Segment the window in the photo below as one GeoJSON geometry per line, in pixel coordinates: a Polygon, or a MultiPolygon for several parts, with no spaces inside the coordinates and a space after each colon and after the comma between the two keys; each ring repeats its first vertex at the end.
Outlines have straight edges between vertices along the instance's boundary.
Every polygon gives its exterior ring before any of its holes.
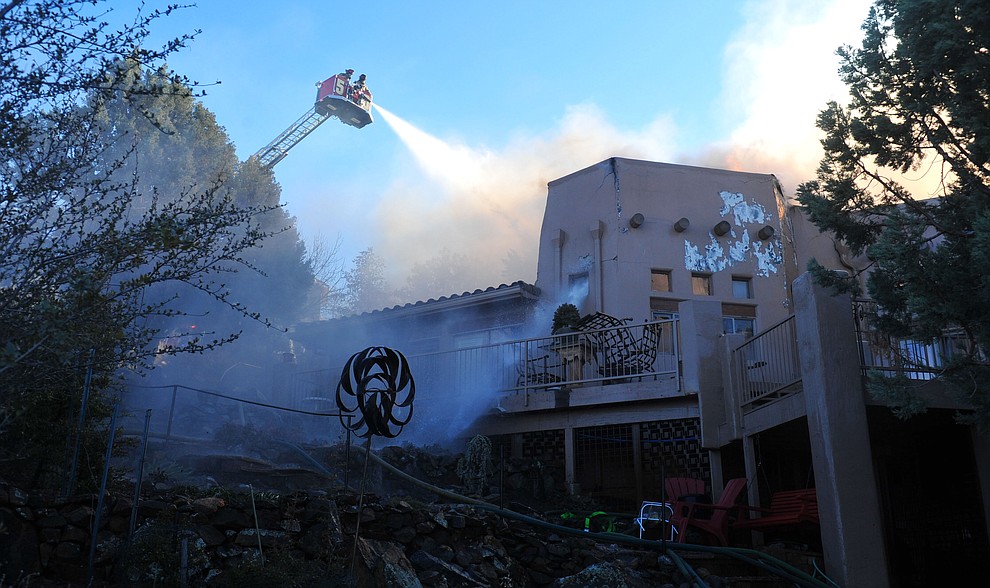
{"type": "Polygon", "coordinates": [[[746,277],[732,277],[732,297],[738,299],[748,299],[752,297],[751,279],[746,277]]]}
{"type": "Polygon", "coordinates": [[[568,301],[574,304],[580,309],[583,303],[588,297],[590,290],[590,284],[587,272],[578,274],[570,274],[568,280],[568,301]]]}
{"type": "MultiPolygon", "coordinates": [[[[658,328],[658,341],[657,350],[659,354],[674,354],[676,351],[676,345],[677,327],[669,323],[661,323],[658,328]]],[[[669,311],[657,310],[653,310],[651,316],[652,321],[672,321],[678,319],[678,313],[669,311]]]]}
{"type": "Polygon", "coordinates": [[[755,332],[755,319],[748,317],[741,317],[723,316],[723,330],[725,334],[743,334],[751,338],[755,332]]]}
{"type": "Polygon", "coordinates": [[[487,345],[489,342],[489,331],[473,331],[475,332],[458,333],[453,336],[453,347],[456,349],[462,349],[487,345]]]}
{"type": "Polygon", "coordinates": [[[671,292],[671,272],[668,270],[651,270],[651,290],[655,292],[671,292]]]}
{"type": "Polygon", "coordinates": [[[679,304],[681,300],[651,297],[650,302],[650,312],[651,320],[661,320],[676,319],[678,316],[679,304]]]}
{"type": "Polygon", "coordinates": [[[908,339],[899,339],[897,343],[900,361],[896,363],[904,363],[906,368],[904,375],[909,379],[918,380],[930,380],[935,378],[935,372],[942,367],[945,351],[943,340],[937,339],[931,342],[924,342],[908,339]]]}
{"type": "Polygon", "coordinates": [[[402,350],[406,355],[413,355],[437,352],[440,348],[440,339],[437,337],[426,338],[409,341],[402,350]]]}
{"type": "Polygon", "coordinates": [[[712,295],[711,280],[711,275],[708,274],[692,273],[691,279],[692,283],[692,293],[696,295],[712,295]]]}

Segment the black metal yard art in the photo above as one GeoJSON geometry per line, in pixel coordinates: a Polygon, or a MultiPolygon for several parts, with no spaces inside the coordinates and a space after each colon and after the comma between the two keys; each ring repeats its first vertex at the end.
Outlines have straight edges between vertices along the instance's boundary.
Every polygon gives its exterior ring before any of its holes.
{"type": "Polygon", "coordinates": [[[352,355],[343,368],[336,392],[336,401],[342,425],[356,435],[367,439],[364,472],[360,494],[351,563],[352,577],[356,560],[363,501],[373,436],[396,438],[410,420],[413,412],[412,402],[415,396],[415,383],[406,359],[400,352],[383,346],[374,346],[352,355]]]}
{"type": "Polygon", "coordinates": [[[341,374],[336,393],[336,402],[341,414],[341,423],[359,437],[380,436],[390,438],[396,437],[412,417],[412,403],[415,396],[415,383],[405,357],[399,352],[387,347],[373,346],[353,355],[347,362],[341,374]],[[350,418],[355,413],[360,413],[357,419],[350,418]]]}

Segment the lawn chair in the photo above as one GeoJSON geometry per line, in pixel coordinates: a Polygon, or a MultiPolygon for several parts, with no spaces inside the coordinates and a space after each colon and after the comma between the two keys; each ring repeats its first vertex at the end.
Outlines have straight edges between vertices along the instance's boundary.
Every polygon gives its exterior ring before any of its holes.
{"type": "Polygon", "coordinates": [[[674,512],[672,516],[672,521],[679,531],[677,539],[678,543],[686,543],[691,529],[701,532],[706,540],[713,540],[718,546],[728,546],[729,523],[730,517],[737,509],[737,503],[747,484],[747,480],[743,478],[737,478],[728,481],[717,503],[709,504],[695,502],[675,501],[674,506],[674,512]],[[711,514],[707,517],[703,518],[701,513],[707,512],[711,514]]]}
{"type": "Polygon", "coordinates": [[[700,497],[705,495],[705,481],[701,479],[682,477],[671,477],[664,480],[665,499],[670,502],[680,501],[687,497],[695,498],[700,497]]]}
{"type": "Polygon", "coordinates": [[[665,538],[673,542],[677,534],[677,530],[670,520],[673,513],[673,507],[671,503],[660,502],[644,501],[641,506],[640,515],[633,520],[639,530],[639,538],[643,539],[645,533],[649,533],[654,530],[658,530],[659,538],[665,538]]]}

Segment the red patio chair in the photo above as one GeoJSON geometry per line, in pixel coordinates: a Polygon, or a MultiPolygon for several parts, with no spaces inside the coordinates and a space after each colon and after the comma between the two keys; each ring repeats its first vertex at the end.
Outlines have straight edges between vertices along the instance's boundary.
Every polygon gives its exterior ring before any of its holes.
{"type": "Polygon", "coordinates": [[[705,480],[685,477],[671,477],[664,480],[665,500],[669,502],[674,502],[679,500],[683,497],[689,496],[696,497],[705,495],[705,480]]]}
{"type": "Polygon", "coordinates": [[[675,502],[672,521],[678,530],[678,542],[686,543],[690,528],[701,532],[707,540],[713,540],[720,546],[728,546],[729,515],[737,509],[736,504],[746,487],[748,481],[744,478],[737,478],[728,481],[717,503],[711,504],[679,501],[675,502]],[[708,517],[702,518],[700,513],[711,513],[708,517]]]}

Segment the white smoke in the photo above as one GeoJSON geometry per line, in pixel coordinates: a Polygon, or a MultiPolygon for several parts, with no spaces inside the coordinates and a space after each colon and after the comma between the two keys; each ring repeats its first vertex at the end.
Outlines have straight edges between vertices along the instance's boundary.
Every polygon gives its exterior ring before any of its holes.
{"type": "Polygon", "coordinates": [[[638,132],[624,132],[611,125],[596,105],[569,106],[557,128],[543,135],[516,137],[499,150],[438,139],[380,107],[379,111],[412,151],[424,176],[418,182],[407,176],[388,186],[373,215],[379,224],[375,249],[394,267],[409,266],[428,259],[444,248],[468,256],[475,271],[463,276],[461,290],[474,290],[507,281],[534,280],[539,237],[549,181],[612,156],[664,160],[674,155],[673,124],[663,115],[638,132]],[[505,270],[516,272],[525,267],[528,272],[507,274],[505,270]]]}
{"type": "Polygon", "coordinates": [[[799,183],[813,178],[823,152],[820,145],[821,133],[815,126],[816,117],[829,101],[846,102],[848,94],[838,75],[839,61],[836,51],[842,45],[858,46],[862,38],[860,27],[868,14],[871,0],[837,0],[825,3],[810,3],[793,0],[763,0],[746,3],[746,21],[726,47],[721,112],[732,121],[738,121],[729,136],[711,145],[699,158],[697,163],[734,170],[776,174],[787,194],[793,194],[799,183]]]}
{"type": "MultiPolygon", "coordinates": [[[[439,296],[521,280],[534,281],[539,235],[546,199],[548,182],[613,156],[776,174],[788,195],[792,195],[798,183],[813,178],[821,153],[815,118],[828,100],[844,101],[845,88],[838,78],[836,49],[843,44],[859,45],[862,34],[859,28],[868,11],[870,0],[838,0],[820,5],[792,0],[750,1],[743,12],[746,20],[725,47],[722,97],[712,97],[724,127],[732,129],[725,137],[711,139],[705,148],[682,148],[675,115],[658,104],[656,115],[636,129],[618,129],[594,103],[564,106],[561,118],[548,131],[528,134],[518,132],[499,147],[471,144],[469,140],[437,137],[381,107],[378,111],[409,148],[416,162],[362,206],[371,206],[366,244],[385,259],[393,287],[403,287],[407,270],[417,263],[427,263],[445,249],[467,258],[468,262],[449,291],[432,293],[439,296]]],[[[719,73],[698,71],[699,77],[719,73]]]]}

